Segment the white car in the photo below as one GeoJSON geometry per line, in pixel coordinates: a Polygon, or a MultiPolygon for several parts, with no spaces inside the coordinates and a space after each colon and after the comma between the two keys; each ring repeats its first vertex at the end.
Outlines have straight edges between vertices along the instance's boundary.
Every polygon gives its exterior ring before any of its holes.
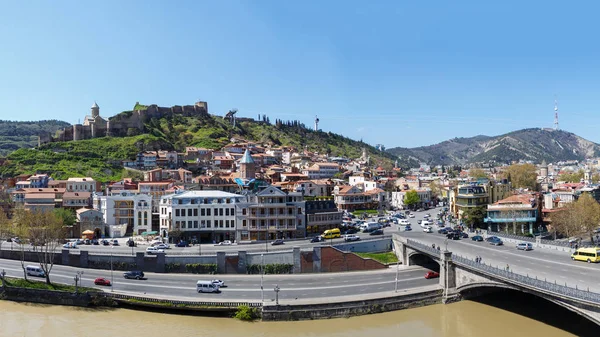
{"type": "Polygon", "coordinates": [[[405,226],[409,226],[410,224],[410,222],[409,221],[405,219],[401,219],[399,222],[399,224],[405,226]]]}
{"type": "Polygon", "coordinates": [[[159,249],[155,247],[147,247],[146,249],[146,253],[149,255],[160,253],[164,253],[164,251],[163,249],[159,249]]]}
{"type": "Polygon", "coordinates": [[[232,242],[229,240],[225,240],[223,241],[218,243],[218,245],[222,246],[225,245],[232,245],[232,242]]]}
{"type": "Polygon", "coordinates": [[[432,233],[433,231],[431,226],[427,226],[423,228],[423,232],[428,233],[432,233]]]}
{"type": "Polygon", "coordinates": [[[224,281],[217,279],[215,279],[211,281],[211,283],[219,287],[226,287],[225,283],[224,282],[224,281]]]}
{"type": "Polygon", "coordinates": [[[353,241],[359,241],[360,239],[361,238],[357,235],[351,234],[344,236],[344,240],[348,242],[353,241]]]}
{"type": "Polygon", "coordinates": [[[425,220],[421,222],[420,226],[423,228],[425,228],[433,225],[433,223],[426,220],[425,220]]]}
{"type": "Polygon", "coordinates": [[[410,217],[408,218],[413,218],[416,216],[412,213],[411,212],[408,216],[410,217]]]}
{"type": "Polygon", "coordinates": [[[431,217],[431,215],[429,214],[425,214],[424,217],[424,219],[427,219],[431,217]]]}
{"type": "Polygon", "coordinates": [[[158,244],[154,244],[153,247],[159,249],[170,249],[170,245],[167,243],[156,243],[158,244]]]}
{"type": "Polygon", "coordinates": [[[63,245],[63,248],[71,249],[72,248],[78,248],[76,242],[72,241],[74,242],[68,242],[63,245]]]}

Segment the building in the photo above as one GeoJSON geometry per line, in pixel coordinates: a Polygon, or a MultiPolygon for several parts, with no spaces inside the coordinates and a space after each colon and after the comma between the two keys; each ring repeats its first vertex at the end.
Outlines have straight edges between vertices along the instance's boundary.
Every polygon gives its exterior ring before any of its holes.
{"type": "Polygon", "coordinates": [[[343,212],[338,210],[333,198],[326,199],[306,200],[305,202],[306,216],[306,235],[309,236],[320,234],[329,229],[338,228],[342,225],[343,212]]]}
{"type": "Polygon", "coordinates": [[[243,180],[248,180],[255,179],[256,174],[255,163],[248,149],[246,149],[239,163],[239,167],[240,169],[239,174],[239,178],[243,180]]]}
{"type": "Polygon", "coordinates": [[[238,223],[236,208],[245,198],[241,195],[218,191],[189,191],[162,196],[160,203],[160,231],[163,236],[174,230],[181,231],[181,238],[187,241],[211,242],[215,243],[227,240],[236,241],[236,227],[238,223]]]}
{"type": "Polygon", "coordinates": [[[92,203],[91,192],[64,192],[62,200],[62,207],[65,208],[77,209],[86,207],[90,207],[92,203]]]}
{"type": "Polygon", "coordinates": [[[168,181],[150,182],[146,181],[144,182],[138,182],[138,193],[143,194],[150,195],[152,199],[152,213],[159,213],[159,205],[161,197],[169,193],[169,190],[174,187],[174,181],[168,181]]]}
{"type": "Polygon", "coordinates": [[[321,179],[332,178],[336,174],[340,172],[340,168],[339,164],[335,163],[315,163],[315,164],[306,169],[301,172],[310,179],[321,179]]]}
{"type": "Polygon", "coordinates": [[[118,192],[104,196],[105,195],[94,194],[93,199],[93,205],[96,210],[102,213],[103,220],[106,225],[104,234],[109,237],[121,237],[134,235],[139,235],[144,232],[149,232],[152,228],[152,214],[151,210],[152,198],[150,195],[142,194],[135,194],[126,190],[118,192]]]}
{"type": "Polygon", "coordinates": [[[335,204],[339,210],[352,212],[356,210],[379,209],[379,204],[374,198],[374,194],[370,194],[362,191],[355,186],[335,186],[333,191],[335,204]]]}
{"type": "Polygon", "coordinates": [[[288,183],[293,186],[293,191],[300,192],[305,197],[318,197],[331,196],[333,189],[333,183],[328,180],[323,179],[321,180],[303,180],[295,182],[288,183]]]}
{"type": "Polygon", "coordinates": [[[488,194],[486,191],[484,186],[476,184],[470,184],[468,185],[460,185],[450,191],[450,210],[453,216],[462,219],[464,213],[468,208],[485,207],[488,205],[488,194]]]}
{"type": "Polygon", "coordinates": [[[536,224],[540,218],[541,214],[541,204],[535,194],[520,194],[511,196],[487,206],[487,216],[484,221],[488,224],[488,231],[501,232],[516,234],[533,234],[536,228],[536,224]]]}
{"type": "Polygon", "coordinates": [[[43,204],[47,205],[50,201],[48,195],[52,196],[52,201],[55,207],[62,207],[62,201],[65,190],[64,188],[25,188],[23,189],[17,189],[11,192],[12,201],[16,204],[25,204],[29,203],[30,207],[31,206],[38,201],[34,201],[36,194],[43,194],[48,196],[39,199],[43,199],[43,204]]]}
{"type": "Polygon", "coordinates": [[[76,210],[76,222],[77,232],[72,234],[79,237],[83,231],[89,230],[93,231],[96,238],[101,238],[105,236],[105,225],[102,212],[94,209],[85,208],[81,208],[76,210]]]}
{"type": "Polygon", "coordinates": [[[193,179],[191,182],[197,184],[197,189],[202,190],[215,190],[233,193],[239,190],[239,185],[235,182],[233,178],[229,176],[220,176],[216,175],[214,176],[199,176],[193,179]]]}
{"type": "Polygon", "coordinates": [[[304,238],[306,233],[305,212],[305,202],[301,194],[296,192],[287,193],[273,186],[269,186],[258,192],[254,193],[248,193],[245,203],[240,204],[237,211],[242,220],[241,224],[238,224],[237,241],[252,241],[281,239],[304,238]]]}
{"type": "MultiPolygon", "coordinates": [[[[431,205],[432,194],[431,189],[427,188],[422,188],[424,189],[419,189],[415,190],[419,198],[420,202],[412,207],[416,207],[414,208],[430,207],[431,205]]],[[[403,209],[408,207],[404,202],[406,195],[407,191],[401,191],[397,192],[391,192],[391,197],[390,204],[392,208],[403,209]]]]}
{"type": "Polygon", "coordinates": [[[55,199],[55,193],[28,193],[24,195],[24,199],[23,208],[27,210],[32,211],[48,212],[53,210],[56,206],[55,199]]]}
{"type": "Polygon", "coordinates": [[[89,177],[82,178],[68,178],[66,182],[66,192],[85,192],[94,193],[99,191],[99,184],[93,179],[89,177]]]}

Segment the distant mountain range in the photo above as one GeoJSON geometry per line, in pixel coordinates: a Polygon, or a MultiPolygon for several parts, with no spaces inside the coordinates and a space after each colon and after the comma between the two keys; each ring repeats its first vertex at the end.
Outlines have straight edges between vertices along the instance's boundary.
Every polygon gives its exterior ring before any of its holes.
{"type": "Polygon", "coordinates": [[[395,155],[404,160],[413,160],[431,165],[462,165],[471,163],[495,161],[501,163],[523,160],[555,162],[570,160],[583,160],[587,158],[600,156],[600,145],[585,139],[567,131],[535,128],[524,129],[493,137],[481,135],[468,138],[456,138],[433,145],[414,148],[405,148],[399,147],[387,149],[388,153],[395,155]]]}
{"type": "Polygon", "coordinates": [[[49,132],[53,133],[60,129],[64,128],[70,125],[69,123],[63,121],[53,120],[31,121],[8,121],[0,120],[0,157],[4,156],[20,148],[31,148],[38,145],[38,135],[42,132],[49,132]]]}

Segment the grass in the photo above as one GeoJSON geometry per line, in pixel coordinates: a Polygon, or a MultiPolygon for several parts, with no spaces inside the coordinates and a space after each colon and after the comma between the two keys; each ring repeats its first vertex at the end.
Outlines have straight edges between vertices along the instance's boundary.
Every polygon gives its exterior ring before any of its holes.
{"type": "Polygon", "coordinates": [[[366,258],[370,258],[385,264],[394,263],[398,261],[396,254],[393,252],[387,252],[383,253],[354,253],[361,257],[366,258]]]}
{"type": "MultiPolygon", "coordinates": [[[[75,292],[75,286],[71,285],[57,284],[58,283],[47,284],[44,282],[27,280],[15,278],[8,278],[7,276],[6,281],[7,286],[14,287],[35,289],[46,290],[66,291],[71,292],[75,292]]],[[[94,288],[78,287],[78,291],[83,292],[87,291],[92,292],[98,292],[99,290],[94,288]]]]}

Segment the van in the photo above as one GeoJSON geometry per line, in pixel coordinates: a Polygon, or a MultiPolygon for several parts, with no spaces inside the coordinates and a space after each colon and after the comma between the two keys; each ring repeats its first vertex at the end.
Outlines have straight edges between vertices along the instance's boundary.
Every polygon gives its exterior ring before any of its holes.
{"type": "Polygon", "coordinates": [[[219,286],[215,284],[211,281],[197,281],[197,292],[200,293],[220,293],[219,286]]]}
{"type": "Polygon", "coordinates": [[[30,265],[26,266],[26,274],[31,276],[44,277],[45,277],[45,274],[43,270],[38,266],[33,266],[30,265]]]}
{"type": "Polygon", "coordinates": [[[363,232],[367,233],[368,231],[369,233],[377,229],[383,228],[382,227],[379,223],[371,222],[369,223],[368,223],[364,226],[363,231],[363,232]]]}
{"type": "Polygon", "coordinates": [[[324,233],[320,236],[325,239],[330,239],[337,238],[341,237],[341,233],[339,229],[337,228],[333,228],[335,229],[325,230],[324,233]]]}
{"type": "Polygon", "coordinates": [[[521,242],[516,245],[516,247],[518,250],[522,250],[526,251],[533,250],[533,246],[532,243],[526,242],[521,242]]]}
{"type": "Polygon", "coordinates": [[[596,247],[592,247],[594,248],[580,248],[575,251],[571,256],[572,260],[585,261],[589,263],[595,262],[594,263],[600,262],[600,248],[596,247]]]}

